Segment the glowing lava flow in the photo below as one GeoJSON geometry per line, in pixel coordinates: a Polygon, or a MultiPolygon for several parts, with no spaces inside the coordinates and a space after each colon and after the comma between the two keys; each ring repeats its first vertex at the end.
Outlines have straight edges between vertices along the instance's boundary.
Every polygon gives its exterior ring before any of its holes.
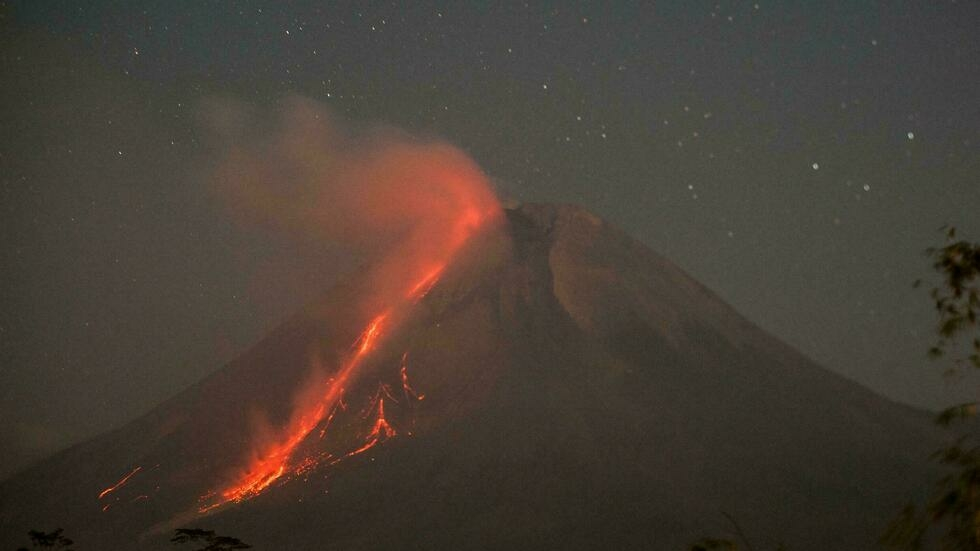
{"type": "Polygon", "coordinates": [[[425,297],[438,280],[446,266],[444,265],[439,265],[426,274],[407,294],[407,298],[417,301],[425,297]]]}
{"type": "Polygon", "coordinates": [[[105,489],[98,495],[98,499],[101,499],[126,484],[130,478],[142,469],[142,466],[138,466],[113,485],[105,489]]]}
{"type": "MultiPolygon", "coordinates": [[[[258,494],[283,475],[293,451],[322,420],[339,399],[352,373],[374,347],[390,312],[385,312],[375,317],[364,331],[356,344],[355,352],[334,377],[319,401],[319,406],[294,420],[286,432],[287,438],[283,441],[268,448],[262,456],[237,483],[221,492],[223,502],[243,500],[258,494]]],[[[208,506],[204,510],[214,507],[208,506]]]]}
{"type": "MultiPolygon", "coordinates": [[[[488,219],[494,215],[495,209],[482,213],[474,208],[464,209],[450,229],[444,249],[415,273],[419,275],[413,279],[399,299],[395,299],[383,312],[372,318],[355,343],[351,354],[329,381],[313,407],[297,408],[278,440],[257,450],[253,460],[235,482],[220,491],[207,494],[201,500],[212,502],[199,508],[198,512],[203,513],[229,502],[239,502],[256,496],[287,473],[304,473],[315,467],[319,460],[310,456],[293,461],[293,454],[307,436],[325,420],[332,420],[345,391],[358,368],[374,349],[397,311],[403,313],[405,308],[420,301],[436,284],[453,257],[471,235],[488,219]],[[216,495],[218,501],[211,501],[216,495]]],[[[360,447],[344,455],[341,459],[362,453],[397,433],[385,418],[384,399],[379,393],[377,400],[377,415],[373,425],[360,447]]],[[[404,393],[418,400],[423,400],[423,395],[416,395],[409,385],[403,357],[401,374],[404,393]]],[[[327,427],[323,426],[319,434],[322,440],[327,427]]]]}
{"type": "Polygon", "coordinates": [[[377,414],[375,422],[365,439],[365,444],[349,453],[344,457],[350,457],[366,451],[381,442],[396,435],[394,428],[390,425],[385,417],[384,408],[384,397],[379,397],[377,403],[377,414]]]}
{"type": "Polygon", "coordinates": [[[408,353],[406,352],[402,357],[402,361],[400,371],[400,375],[403,391],[407,398],[413,398],[418,401],[421,401],[425,399],[425,395],[416,392],[409,382],[407,370],[407,361],[408,353]]]}

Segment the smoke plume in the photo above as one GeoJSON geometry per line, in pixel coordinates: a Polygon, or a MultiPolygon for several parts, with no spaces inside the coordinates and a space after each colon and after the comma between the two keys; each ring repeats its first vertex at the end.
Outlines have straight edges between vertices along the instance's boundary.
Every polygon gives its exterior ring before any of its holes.
{"type": "MultiPolygon", "coordinates": [[[[380,126],[355,132],[338,123],[328,111],[314,102],[296,97],[288,99],[272,118],[257,117],[253,109],[231,102],[214,102],[204,110],[211,127],[217,131],[217,160],[212,179],[216,190],[242,221],[305,239],[353,247],[366,255],[368,268],[362,278],[368,291],[359,299],[362,319],[352,320],[361,335],[348,356],[337,361],[337,365],[324,365],[315,357],[311,358],[311,376],[296,391],[290,416],[284,425],[255,424],[250,449],[227,482],[210,494],[201,511],[255,496],[281,477],[310,467],[316,457],[299,457],[301,444],[318,426],[322,433],[349,385],[357,378],[360,367],[398,322],[437,281],[470,236],[499,217],[500,208],[486,176],[466,154],[446,142],[415,137],[394,129],[380,126]]],[[[383,402],[379,402],[375,430],[349,454],[361,453],[395,432],[385,421],[383,402]]]]}
{"type": "Polygon", "coordinates": [[[256,116],[255,110],[232,102],[214,102],[205,110],[211,125],[220,137],[219,162],[212,178],[216,189],[242,220],[301,237],[352,247],[366,256],[372,266],[373,294],[383,303],[402,291],[403,283],[423,276],[452,255],[473,230],[498,212],[498,204],[486,175],[464,152],[446,142],[415,137],[391,127],[376,126],[356,132],[337,121],[324,107],[311,100],[291,96],[273,118],[256,116]]]}

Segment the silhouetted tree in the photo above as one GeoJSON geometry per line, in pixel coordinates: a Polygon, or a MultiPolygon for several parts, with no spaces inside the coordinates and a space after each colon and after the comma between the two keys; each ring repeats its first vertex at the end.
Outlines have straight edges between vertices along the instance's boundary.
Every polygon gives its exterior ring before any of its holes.
{"type": "MultiPolygon", "coordinates": [[[[961,429],[949,445],[937,451],[932,457],[949,469],[949,473],[938,481],[933,493],[923,506],[910,504],[891,522],[880,542],[895,548],[916,551],[923,549],[924,543],[935,541],[942,551],[980,551],[980,444],[978,440],[976,420],[978,401],[972,401],[945,408],[934,421],[941,426],[961,429]]],[[[935,359],[949,357],[952,365],[945,370],[946,376],[960,376],[966,371],[980,370],[980,244],[957,239],[955,228],[945,229],[946,246],[926,249],[934,268],[941,275],[941,283],[930,291],[938,315],[937,340],[928,351],[928,357],[935,359]]],[[[726,514],[733,525],[738,539],[705,538],[690,547],[688,551],[739,551],[739,541],[750,551],[752,547],[733,518],[726,514]]]]}
{"type": "Polygon", "coordinates": [[[738,551],[738,545],[733,541],[728,539],[704,538],[689,548],[689,551],[738,551]]]}
{"type": "MultiPolygon", "coordinates": [[[[47,533],[31,529],[28,533],[32,543],[32,549],[44,548],[61,549],[68,551],[73,551],[69,548],[75,543],[70,539],[63,536],[63,529],[59,528],[51,532],[47,533]]],[[[28,551],[26,547],[21,547],[16,551],[28,551]]]]}
{"type": "MultiPolygon", "coordinates": [[[[933,457],[949,469],[949,473],[938,482],[933,493],[924,505],[909,504],[888,527],[881,542],[899,549],[918,550],[933,537],[943,551],[980,550],[980,444],[977,437],[976,422],[977,402],[973,401],[948,407],[938,415],[936,422],[942,426],[958,428],[959,432],[951,444],[935,453],[933,457]]],[[[942,282],[931,290],[931,296],[939,316],[937,342],[929,351],[929,356],[936,359],[951,356],[951,365],[946,371],[947,375],[959,376],[965,371],[980,369],[980,244],[956,239],[955,228],[946,229],[946,245],[940,248],[929,248],[926,253],[933,259],[933,267],[942,275],[942,282]]]]}
{"type": "MultiPolygon", "coordinates": [[[[741,551],[743,549],[739,544],[744,546],[744,551],[756,551],[743,530],[735,518],[726,512],[720,513],[728,520],[732,527],[733,534],[733,538],[703,538],[689,547],[689,551],[741,551]]],[[[787,549],[783,544],[779,544],[775,551],[787,551],[787,549]]]]}
{"type": "Polygon", "coordinates": [[[205,545],[195,551],[227,551],[243,549],[249,549],[252,547],[236,538],[216,535],[214,531],[199,529],[177,529],[170,541],[175,544],[194,543],[205,545]]]}

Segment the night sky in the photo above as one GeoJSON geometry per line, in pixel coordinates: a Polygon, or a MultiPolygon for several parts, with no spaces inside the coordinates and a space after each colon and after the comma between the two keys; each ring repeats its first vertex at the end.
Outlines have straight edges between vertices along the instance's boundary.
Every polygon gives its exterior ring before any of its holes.
{"type": "Polygon", "coordinates": [[[900,2],[695,2],[560,4],[352,6],[331,2],[0,2],[0,428],[0,476],[44,453],[121,425],[213,371],[356,265],[351,253],[333,244],[298,241],[240,226],[210,191],[204,176],[212,151],[200,107],[216,99],[244,102],[269,113],[293,94],[316,100],[353,125],[380,122],[453,142],[476,158],[507,200],[577,203],[610,220],[680,265],[752,320],[831,369],[897,400],[932,409],[976,389],[976,381],[945,381],[924,354],[933,336],[935,319],[926,292],[910,284],[931,272],[922,249],[941,242],[940,226],[953,223],[966,237],[980,241],[980,5],[973,0],[900,2]]]}

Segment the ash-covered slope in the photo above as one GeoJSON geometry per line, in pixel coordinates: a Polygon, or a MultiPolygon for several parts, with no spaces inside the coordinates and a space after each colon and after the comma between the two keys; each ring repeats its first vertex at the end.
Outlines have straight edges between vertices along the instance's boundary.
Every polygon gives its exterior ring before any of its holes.
{"type": "Polygon", "coordinates": [[[763,545],[783,539],[795,549],[869,549],[887,520],[933,476],[924,460],[938,442],[927,418],[825,370],[755,327],[676,267],[585,211],[570,207],[526,205],[509,211],[500,227],[479,237],[373,354],[331,426],[311,432],[301,446],[317,462],[282,475],[256,496],[199,513],[255,439],[256,411],[272,426],[285,422],[298,389],[309,382],[310,357],[340,357],[356,339],[364,320],[354,297],[363,292],[356,281],[333,290],[322,302],[295,317],[222,370],[127,427],[61,453],[0,486],[0,543],[12,548],[28,529],[61,526],[85,549],[167,548],[167,531],[175,526],[207,527],[236,536],[261,549],[612,548],[677,549],[725,525],[719,511],[731,512],[763,545]],[[139,467],[134,474],[110,493],[97,497],[139,467]]]}

